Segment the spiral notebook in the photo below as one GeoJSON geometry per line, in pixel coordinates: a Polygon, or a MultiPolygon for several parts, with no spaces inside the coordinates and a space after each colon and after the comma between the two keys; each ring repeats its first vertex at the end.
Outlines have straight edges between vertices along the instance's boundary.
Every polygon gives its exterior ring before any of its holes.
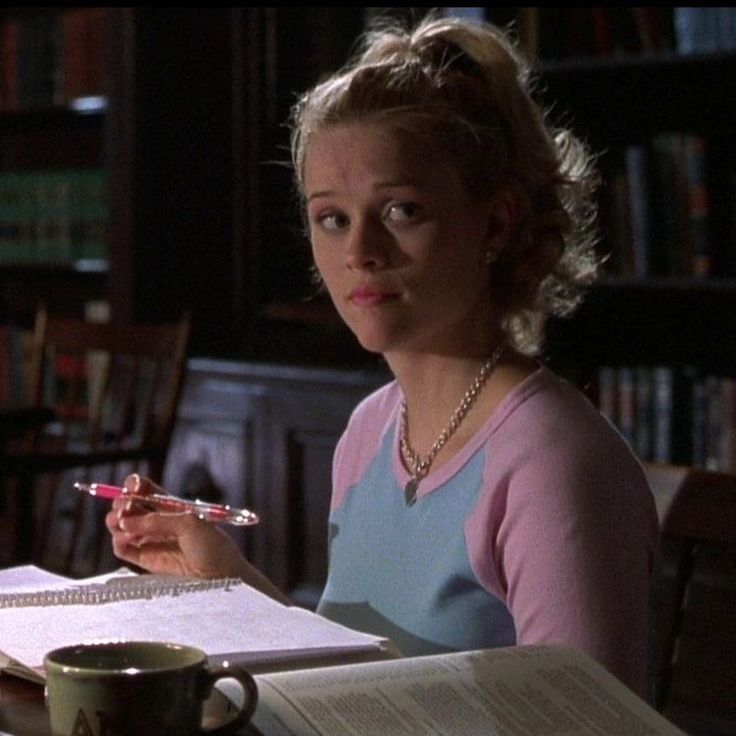
{"type": "Polygon", "coordinates": [[[0,570],[0,670],[40,682],[44,680],[43,657],[49,650],[72,644],[122,640],[166,641],[195,646],[205,651],[212,662],[228,661],[248,666],[295,660],[300,663],[358,653],[380,656],[387,644],[385,640],[348,629],[305,609],[280,604],[237,579],[206,580],[165,576],[139,575],[125,571],[80,581],[70,580],[31,566],[0,570]]]}

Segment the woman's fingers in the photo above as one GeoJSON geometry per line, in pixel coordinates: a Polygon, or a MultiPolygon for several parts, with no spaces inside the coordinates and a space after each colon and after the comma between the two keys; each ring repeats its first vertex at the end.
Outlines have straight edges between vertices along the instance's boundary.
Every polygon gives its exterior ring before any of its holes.
{"type": "Polygon", "coordinates": [[[163,490],[149,479],[136,473],[126,477],[123,484],[126,490],[129,494],[144,495],[149,495],[155,493],[163,493],[163,490]]]}
{"type": "Polygon", "coordinates": [[[193,514],[186,512],[167,513],[159,512],[131,515],[124,513],[119,518],[118,525],[119,529],[134,537],[150,537],[151,539],[178,538],[190,533],[201,524],[205,523],[196,518],[193,514]]]}
{"type": "Polygon", "coordinates": [[[157,492],[161,492],[161,489],[149,480],[136,474],[127,477],[124,482],[124,486],[127,493],[113,500],[111,510],[115,517],[106,517],[106,525],[111,531],[119,524],[119,520],[125,515],[142,515],[150,511],[144,504],[133,501],[130,496],[145,496],[157,492]]]}

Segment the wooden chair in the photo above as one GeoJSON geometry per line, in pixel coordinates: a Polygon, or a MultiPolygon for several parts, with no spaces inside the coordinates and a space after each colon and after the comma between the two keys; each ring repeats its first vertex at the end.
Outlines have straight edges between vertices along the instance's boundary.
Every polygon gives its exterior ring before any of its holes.
{"type": "Polygon", "coordinates": [[[657,504],[661,530],[662,573],[655,588],[656,653],[655,670],[656,706],[670,720],[688,733],[718,736],[736,733],[736,477],[720,473],[702,471],[683,467],[648,465],[646,470],[657,504]]]}
{"type": "Polygon", "coordinates": [[[103,324],[52,315],[42,308],[37,313],[27,379],[33,405],[52,408],[56,418],[41,430],[30,433],[14,451],[7,451],[0,461],[0,472],[15,495],[16,537],[16,560],[29,560],[72,575],[86,575],[99,569],[101,552],[107,540],[101,521],[109,505],[72,490],[73,481],[120,483],[129,472],[140,471],[159,481],[162,476],[183,382],[190,325],[188,315],[175,325],[137,325],[103,324]]]}

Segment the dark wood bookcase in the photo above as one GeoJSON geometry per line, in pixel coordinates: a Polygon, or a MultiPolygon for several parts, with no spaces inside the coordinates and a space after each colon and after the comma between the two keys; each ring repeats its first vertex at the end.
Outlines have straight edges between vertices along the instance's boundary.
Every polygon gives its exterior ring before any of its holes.
{"type": "MultiPolygon", "coordinates": [[[[0,266],[6,310],[13,290],[35,296],[23,282],[39,281],[41,291],[63,303],[65,287],[106,296],[117,319],[167,319],[188,308],[195,316],[195,353],[221,357],[282,359],[310,364],[325,360],[325,345],[332,346],[332,364],[349,366],[362,358],[322,297],[314,296],[309,273],[310,258],[297,213],[288,162],[286,117],[296,95],[346,58],[365,21],[365,9],[309,8],[297,11],[287,8],[106,8],[106,109],[85,116],[60,105],[0,112],[0,169],[103,165],[109,174],[108,262],[91,273],[57,266],[0,266]],[[61,288],[46,290],[49,277],[61,288]]],[[[537,72],[539,95],[605,159],[612,150],[666,131],[694,132],[709,137],[709,176],[715,185],[735,169],[731,131],[736,115],[732,81],[736,66],[736,53],[682,56],[666,54],[542,61],[537,72]]],[[[637,345],[646,343],[651,361],[677,359],[677,347],[722,371],[736,371],[723,338],[728,335],[736,271],[727,263],[709,280],[690,278],[639,280],[610,278],[594,289],[588,304],[573,321],[553,330],[548,352],[556,363],[572,350],[570,362],[594,363],[614,357],[643,356],[637,345]],[[699,325],[698,335],[673,334],[671,319],[681,324],[685,314],[699,325]],[[610,311],[597,340],[589,340],[594,322],[610,311]],[[649,318],[636,321],[637,307],[649,318]]],[[[711,186],[713,221],[710,237],[733,245],[735,219],[727,191],[711,186]]],[[[0,22],[30,10],[10,9],[0,14],[0,22]]]]}
{"type": "MultiPolygon", "coordinates": [[[[709,275],[689,275],[686,269],[667,274],[655,271],[637,277],[610,269],[572,319],[552,322],[548,338],[546,359],[604,404],[601,369],[618,376],[614,390],[604,389],[615,405],[614,419],[643,459],[705,466],[717,470],[736,471],[734,378],[736,369],[736,152],[730,130],[736,117],[736,97],[731,79],[736,71],[736,55],[732,52],[679,55],[671,53],[633,57],[567,61],[540,65],[540,93],[566,123],[571,126],[600,154],[599,167],[603,173],[602,202],[613,187],[612,163],[628,146],[652,151],[659,137],[696,137],[705,142],[703,189],[707,197],[707,218],[703,226],[710,265],[709,275]],[[671,433],[671,438],[655,450],[656,434],[671,433]],[[664,369],[664,399],[655,396],[664,369]],[[653,396],[646,408],[647,391],[653,396]]],[[[678,259],[680,231],[666,235],[662,222],[684,207],[677,192],[666,198],[660,191],[655,202],[653,188],[648,192],[650,257],[661,263],[678,259]]],[[[616,226],[603,207],[603,255],[616,261],[605,225],[616,226]]],[[[645,173],[651,185],[657,174],[652,167],[653,156],[645,173]]],[[[670,177],[682,176],[679,168],[670,177]]]]}
{"type": "MultiPolygon", "coordinates": [[[[3,322],[13,318],[25,325],[41,300],[59,312],[80,312],[88,300],[107,298],[108,259],[82,251],[80,225],[62,203],[61,196],[72,197],[78,172],[92,171],[104,185],[107,168],[107,66],[103,51],[108,49],[109,26],[99,9],[75,9],[7,8],[0,11],[0,174],[3,178],[0,258],[0,310],[3,322]],[[81,55],[91,48],[79,21],[94,29],[99,56],[95,61],[96,78],[79,77],[81,55]],[[93,94],[101,98],[84,109],[74,106],[80,96],[93,94]],[[4,183],[7,176],[21,178],[21,184],[4,183]],[[38,207],[39,213],[29,216],[28,207],[38,207]],[[76,26],[61,19],[74,16],[76,26]],[[66,226],[66,241],[60,230],[66,226]]],[[[104,247],[104,222],[96,222],[96,248],[104,247]]]]}
{"type": "Polygon", "coordinates": [[[652,277],[640,279],[610,276],[597,285],[579,314],[565,326],[554,326],[549,349],[557,356],[559,339],[568,350],[574,345],[572,358],[588,363],[635,361],[701,364],[719,372],[736,373],[734,342],[736,283],[733,258],[736,254],[736,215],[733,201],[728,199],[728,186],[717,187],[736,172],[736,156],[731,129],[736,116],[736,98],[731,81],[736,70],[736,54],[728,53],[680,56],[671,53],[618,59],[595,59],[542,64],[539,88],[543,99],[560,111],[558,116],[579,133],[601,157],[602,169],[607,155],[623,146],[648,140],[659,133],[675,131],[703,135],[709,142],[708,180],[711,203],[709,238],[720,254],[711,277],[652,277]]]}

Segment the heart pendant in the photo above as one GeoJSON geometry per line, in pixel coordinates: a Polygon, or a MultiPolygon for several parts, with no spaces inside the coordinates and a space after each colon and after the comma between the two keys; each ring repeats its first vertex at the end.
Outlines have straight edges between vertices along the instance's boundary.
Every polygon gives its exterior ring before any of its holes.
{"type": "Polygon", "coordinates": [[[412,506],[416,501],[419,484],[419,481],[415,478],[411,478],[407,483],[405,487],[405,501],[408,506],[412,506]]]}

